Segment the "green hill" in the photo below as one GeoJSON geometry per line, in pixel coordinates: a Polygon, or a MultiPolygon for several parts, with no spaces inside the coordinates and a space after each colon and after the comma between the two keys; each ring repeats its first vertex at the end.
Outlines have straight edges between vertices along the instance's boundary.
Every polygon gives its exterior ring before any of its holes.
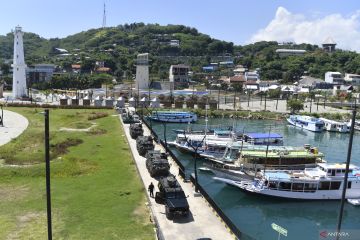
{"type": "MultiPolygon", "coordinates": [[[[178,25],[161,26],[156,24],[133,23],[101,29],[91,29],[63,38],[44,39],[34,33],[25,33],[24,42],[26,61],[28,65],[36,63],[53,63],[69,70],[72,63],[80,63],[88,69],[92,67],[96,61],[104,61],[106,66],[112,68],[114,76],[121,77],[125,75],[130,79],[135,73],[134,61],[136,54],[146,52],[150,53],[151,59],[151,66],[150,71],[153,77],[163,79],[167,78],[167,74],[170,64],[183,63],[189,64],[194,72],[201,72],[201,67],[213,61],[219,61],[219,56],[227,56],[234,60],[234,64],[241,64],[251,69],[260,68],[261,79],[284,79],[289,82],[295,80],[304,73],[314,76],[323,78],[325,71],[336,71],[356,73],[360,73],[360,55],[354,52],[339,50],[335,53],[331,54],[326,53],[314,45],[307,44],[279,46],[277,42],[260,42],[243,46],[236,46],[231,42],[214,39],[207,35],[200,33],[194,28],[178,25]],[[303,56],[293,56],[281,58],[274,52],[278,48],[306,49],[307,53],[303,56]],[[65,48],[73,55],[66,57],[58,58],[55,48],[65,48]],[[175,46],[170,44],[170,40],[179,40],[180,46],[175,46]]],[[[0,60],[12,58],[13,44],[12,34],[10,33],[5,36],[0,36],[0,60]]],[[[221,75],[230,72],[220,71],[215,74],[221,75]]]]}

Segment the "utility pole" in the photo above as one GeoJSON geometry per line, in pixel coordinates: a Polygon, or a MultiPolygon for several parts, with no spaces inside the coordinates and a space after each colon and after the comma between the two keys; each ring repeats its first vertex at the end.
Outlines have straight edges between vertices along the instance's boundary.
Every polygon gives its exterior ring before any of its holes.
{"type": "Polygon", "coordinates": [[[336,240],[339,240],[342,221],[344,206],[346,194],[346,190],[348,186],[348,175],[350,162],[351,158],[352,146],[353,142],[354,128],[356,116],[356,109],[354,109],[352,113],[352,119],[350,131],[350,135],[348,149],[347,157],[345,174],[343,184],[342,195],[340,209],[339,215],[338,219],[337,230],[336,240]]]}
{"type": "Polygon", "coordinates": [[[218,111],[220,108],[220,87],[218,90],[218,111]]]}
{"type": "Polygon", "coordinates": [[[236,108],[236,92],[235,90],[234,94],[233,105],[235,111],[236,108]]]}
{"type": "Polygon", "coordinates": [[[276,111],[278,108],[278,104],[279,98],[277,98],[276,103],[276,111]]]}
{"type": "Polygon", "coordinates": [[[318,97],[317,104],[317,110],[318,112],[319,103],[319,99],[318,97]]]}
{"type": "Polygon", "coordinates": [[[267,93],[265,91],[265,110],[266,112],[267,99],[267,93]]]}
{"type": "Polygon", "coordinates": [[[310,114],[312,111],[312,96],[310,96],[310,114]]]}
{"type": "Polygon", "coordinates": [[[50,177],[50,158],[49,137],[49,110],[45,109],[44,113],[45,117],[45,153],[46,173],[46,186],[47,206],[47,214],[48,240],[52,240],[52,227],[51,206],[51,198],[50,177]]]}

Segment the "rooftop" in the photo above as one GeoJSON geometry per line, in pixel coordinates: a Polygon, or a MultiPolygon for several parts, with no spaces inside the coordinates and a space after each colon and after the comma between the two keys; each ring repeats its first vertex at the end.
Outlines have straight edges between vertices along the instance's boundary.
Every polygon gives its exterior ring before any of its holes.
{"type": "Polygon", "coordinates": [[[283,138],[280,134],[276,133],[246,133],[245,135],[251,138],[261,139],[274,138],[283,138]]]}
{"type": "Polygon", "coordinates": [[[329,38],[326,38],[322,44],[325,45],[336,45],[336,44],[332,37],[327,37],[329,38]]]}

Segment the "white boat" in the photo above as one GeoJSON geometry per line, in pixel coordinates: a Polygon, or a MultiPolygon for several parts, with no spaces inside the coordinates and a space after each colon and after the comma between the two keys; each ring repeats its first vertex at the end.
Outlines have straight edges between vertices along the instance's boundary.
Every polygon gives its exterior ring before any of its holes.
{"type": "Polygon", "coordinates": [[[178,134],[176,140],[167,144],[177,147],[181,151],[194,153],[194,148],[198,147],[197,153],[202,157],[207,159],[214,158],[221,158],[224,154],[229,144],[236,144],[241,145],[245,148],[248,146],[255,146],[262,145],[266,148],[266,145],[273,146],[279,146],[283,145],[283,138],[280,134],[274,133],[242,133],[233,131],[225,130],[216,130],[211,134],[178,134]],[[243,139],[245,141],[241,143],[243,139]]]}
{"type": "Polygon", "coordinates": [[[155,121],[165,122],[180,123],[192,123],[197,121],[197,116],[195,113],[189,112],[169,111],[153,111],[151,115],[149,118],[155,121]]]}
{"type": "MultiPolygon", "coordinates": [[[[334,164],[320,163],[314,168],[306,168],[302,171],[269,170],[260,172],[258,177],[253,180],[234,180],[226,178],[213,177],[217,180],[237,187],[246,192],[256,194],[275,197],[293,199],[320,200],[337,200],[341,199],[345,172],[346,167],[345,164],[334,164]]],[[[348,175],[348,181],[345,199],[360,199],[360,175],[359,168],[353,165],[350,165],[348,175]]]]}
{"type": "Polygon", "coordinates": [[[325,118],[318,118],[324,122],[324,129],[328,131],[335,132],[346,133],[350,132],[350,129],[347,123],[341,122],[336,121],[327,119],[325,118]]]}
{"type": "Polygon", "coordinates": [[[324,122],[321,120],[317,118],[308,116],[296,115],[290,115],[290,117],[286,119],[290,124],[300,128],[315,132],[320,132],[324,130],[324,122]]]}
{"type": "MultiPolygon", "coordinates": [[[[360,131],[360,121],[355,121],[354,128],[356,130],[360,131]]],[[[347,125],[348,125],[348,126],[350,130],[352,120],[350,120],[347,125]]]]}

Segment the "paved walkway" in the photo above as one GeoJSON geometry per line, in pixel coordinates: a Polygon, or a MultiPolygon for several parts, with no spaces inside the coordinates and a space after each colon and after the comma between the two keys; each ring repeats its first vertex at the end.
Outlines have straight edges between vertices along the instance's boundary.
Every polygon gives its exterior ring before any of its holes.
{"type": "MultiPolygon", "coordinates": [[[[220,240],[235,239],[235,236],[231,234],[219,217],[217,217],[212,208],[208,205],[206,200],[200,196],[194,196],[194,190],[191,183],[184,183],[178,176],[177,178],[186,195],[190,195],[187,200],[189,204],[191,213],[188,218],[174,218],[174,220],[169,220],[166,218],[164,205],[162,205],[155,203],[155,199],[149,197],[150,201],[150,206],[156,219],[158,220],[160,227],[165,239],[174,240],[172,239],[193,240],[203,238],[208,238],[214,240],[220,240]]],[[[145,158],[139,155],[136,148],[136,141],[131,138],[129,132],[129,124],[123,124],[124,130],[127,138],[134,158],[142,180],[146,188],[152,181],[155,186],[154,195],[157,190],[157,180],[151,177],[146,169],[145,158]]],[[[178,173],[178,168],[176,163],[169,157],[169,163],[172,165],[170,170],[176,177],[178,173]]],[[[150,135],[149,131],[145,125],[143,125],[144,129],[144,135],[150,135]]],[[[161,145],[156,144],[155,149],[165,152],[161,145]]]]}
{"type": "MultiPolygon", "coordinates": [[[[4,111],[4,127],[0,127],[0,146],[5,144],[9,142],[14,138],[18,137],[28,126],[29,123],[27,119],[23,116],[17,113],[11,111],[5,110],[4,111]]],[[[0,113],[1,115],[1,110],[0,113]]]]}

